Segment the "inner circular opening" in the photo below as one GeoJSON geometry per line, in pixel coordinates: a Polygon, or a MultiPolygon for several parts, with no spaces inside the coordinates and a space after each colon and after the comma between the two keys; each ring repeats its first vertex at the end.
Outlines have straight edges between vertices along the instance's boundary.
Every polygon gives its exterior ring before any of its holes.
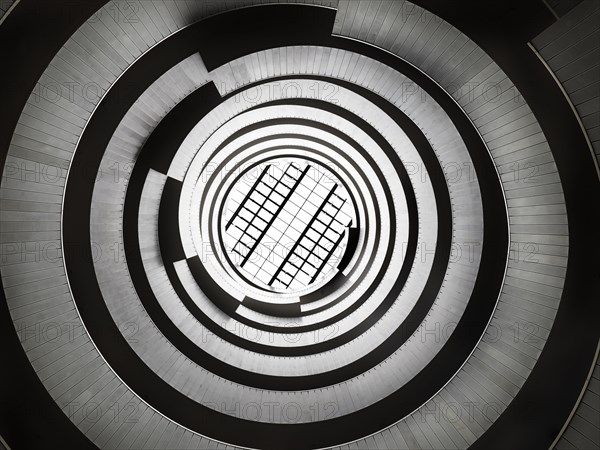
{"type": "Polygon", "coordinates": [[[321,284],[333,276],[346,248],[349,228],[354,220],[350,196],[334,172],[336,167],[327,167],[300,157],[280,157],[253,167],[241,175],[229,191],[223,210],[222,237],[225,250],[239,274],[252,284],[268,291],[287,293],[304,290],[312,285],[321,284]]]}

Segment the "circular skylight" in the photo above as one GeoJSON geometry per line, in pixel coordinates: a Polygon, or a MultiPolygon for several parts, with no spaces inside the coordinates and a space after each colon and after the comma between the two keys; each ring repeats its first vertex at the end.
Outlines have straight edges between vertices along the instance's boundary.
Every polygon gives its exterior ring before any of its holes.
{"type": "Polygon", "coordinates": [[[254,285],[270,291],[287,292],[299,291],[321,282],[335,274],[335,269],[343,255],[347,240],[347,230],[353,223],[353,211],[348,193],[333,171],[315,162],[300,158],[277,158],[253,167],[242,174],[232,187],[226,200],[222,225],[222,234],[225,248],[230,260],[241,275],[254,285]]]}

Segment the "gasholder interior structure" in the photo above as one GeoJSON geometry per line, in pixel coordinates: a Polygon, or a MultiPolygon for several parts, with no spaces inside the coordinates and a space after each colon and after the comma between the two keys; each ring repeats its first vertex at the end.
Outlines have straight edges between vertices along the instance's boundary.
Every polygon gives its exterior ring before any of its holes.
{"type": "Polygon", "coordinates": [[[390,0],[184,0],[46,1],[0,1],[0,37],[3,93],[0,138],[0,279],[3,355],[0,426],[1,448],[250,449],[600,449],[599,290],[600,2],[593,0],[478,1],[390,0]]]}

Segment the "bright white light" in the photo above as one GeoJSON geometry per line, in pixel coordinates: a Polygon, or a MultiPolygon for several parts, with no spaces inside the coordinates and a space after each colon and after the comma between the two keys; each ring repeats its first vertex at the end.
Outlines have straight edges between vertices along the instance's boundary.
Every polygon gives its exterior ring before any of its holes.
{"type": "Polygon", "coordinates": [[[309,160],[298,158],[278,158],[266,162],[249,171],[236,182],[226,200],[222,233],[226,250],[230,259],[243,276],[256,285],[271,290],[288,292],[302,289],[333,274],[343,254],[347,238],[347,229],[353,221],[353,209],[346,190],[332,170],[309,160]]]}

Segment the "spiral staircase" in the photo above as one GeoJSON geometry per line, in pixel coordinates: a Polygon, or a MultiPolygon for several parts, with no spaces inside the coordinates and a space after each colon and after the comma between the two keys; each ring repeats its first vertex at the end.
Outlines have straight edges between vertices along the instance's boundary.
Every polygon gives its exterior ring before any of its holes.
{"type": "Polygon", "coordinates": [[[42,1],[0,1],[3,97],[1,114],[0,257],[3,366],[0,400],[0,434],[5,448],[320,449],[587,449],[600,448],[599,310],[600,2],[593,0],[502,1],[498,2],[413,0],[202,0],[42,1]]]}

